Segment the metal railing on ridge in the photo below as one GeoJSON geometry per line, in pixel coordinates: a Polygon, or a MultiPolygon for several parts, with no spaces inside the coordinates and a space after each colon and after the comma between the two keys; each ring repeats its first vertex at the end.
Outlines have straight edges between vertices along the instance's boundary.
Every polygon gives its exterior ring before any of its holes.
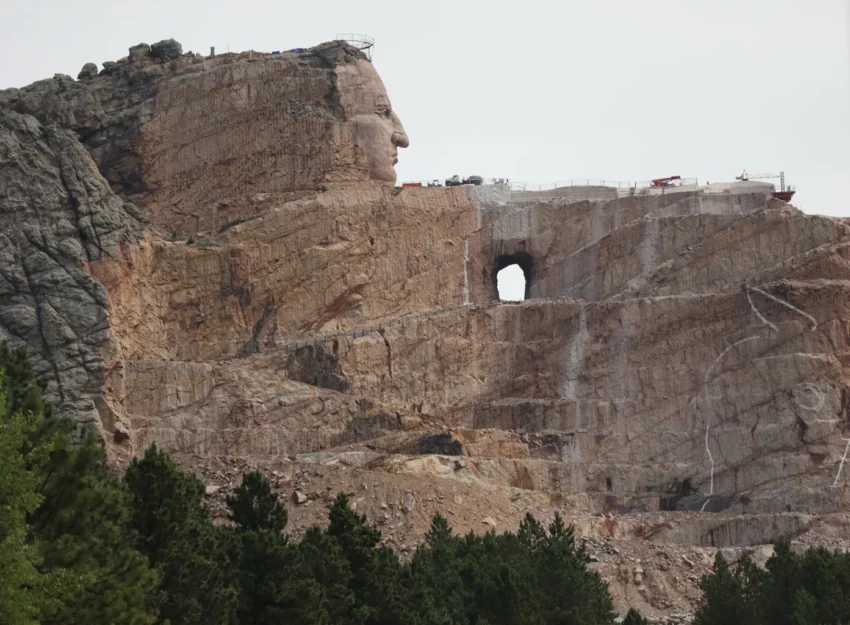
{"type": "MultiPolygon", "coordinates": [[[[644,189],[653,187],[652,180],[631,182],[632,181],[617,181],[602,179],[570,179],[572,180],[558,181],[550,183],[531,184],[523,182],[509,182],[510,191],[545,191],[571,187],[604,187],[629,190],[630,189],[644,189]]],[[[669,188],[679,186],[698,185],[698,178],[686,178],[677,181],[667,187],[657,187],[660,188],[669,188]]]]}
{"type": "MultiPolygon", "coordinates": [[[[652,181],[618,181],[602,179],[573,179],[540,184],[512,181],[508,179],[492,178],[485,178],[482,186],[493,185],[505,186],[511,191],[519,192],[526,191],[548,191],[571,187],[600,187],[615,188],[619,190],[642,189],[653,188],[652,181]]],[[[403,182],[401,186],[444,187],[444,182],[437,180],[413,180],[403,182]]],[[[673,188],[677,186],[698,185],[698,178],[682,178],[667,187],[655,187],[659,188],[673,188]]]]}

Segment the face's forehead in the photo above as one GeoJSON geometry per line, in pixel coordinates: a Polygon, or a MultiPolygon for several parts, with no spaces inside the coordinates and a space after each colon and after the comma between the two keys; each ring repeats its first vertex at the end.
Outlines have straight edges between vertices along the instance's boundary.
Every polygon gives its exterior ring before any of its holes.
{"type": "Polygon", "coordinates": [[[382,81],[374,67],[369,61],[359,60],[354,63],[338,65],[335,69],[340,100],[348,118],[358,115],[375,113],[376,106],[389,106],[389,99],[382,81]]]}

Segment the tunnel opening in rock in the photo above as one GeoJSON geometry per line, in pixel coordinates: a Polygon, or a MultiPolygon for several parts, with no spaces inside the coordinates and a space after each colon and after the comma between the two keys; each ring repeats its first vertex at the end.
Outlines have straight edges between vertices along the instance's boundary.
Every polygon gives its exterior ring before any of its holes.
{"type": "Polygon", "coordinates": [[[495,297],[501,301],[522,301],[530,298],[530,290],[533,279],[534,266],[532,258],[526,253],[504,255],[497,258],[493,272],[495,297]]]}

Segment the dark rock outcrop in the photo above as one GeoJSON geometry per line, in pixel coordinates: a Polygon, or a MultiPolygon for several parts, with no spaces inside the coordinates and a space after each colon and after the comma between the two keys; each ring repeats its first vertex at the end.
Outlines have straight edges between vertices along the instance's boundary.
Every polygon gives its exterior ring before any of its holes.
{"type": "Polygon", "coordinates": [[[182,54],[182,45],[174,39],[168,39],[157,42],[150,47],[152,56],[163,61],[178,59],[182,54]]]}
{"type": "Polygon", "coordinates": [[[51,79],[42,80],[23,88],[0,91],[0,107],[33,116],[43,124],[54,124],[74,132],[88,150],[101,174],[105,177],[116,193],[131,201],[138,199],[144,188],[141,182],[141,160],[132,145],[142,125],[154,115],[156,86],[166,71],[162,64],[131,64],[125,59],[112,65],[104,63],[104,72],[107,76],[78,81],[66,76],[58,75],[51,79]]]}
{"type": "Polygon", "coordinates": [[[131,62],[141,61],[152,56],[151,49],[150,45],[143,43],[132,46],[129,50],[129,57],[131,62]]]}
{"type": "Polygon", "coordinates": [[[38,373],[48,379],[48,399],[64,413],[83,423],[97,423],[96,402],[102,389],[105,372],[100,350],[108,337],[107,298],[104,288],[84,270],[84,263],[96,262],[104,255],[119,255],[122,242],[134,242],[141,226],[136,208],[116,197],[90,157],[71,131],[39,123],[35,118],[0,108],[0,283],[0,339],[29,350],[38,373]]]}
{"type": "Polygon", "coordinates": [[[90,62],[85,64],[81,70],[78,75],[78,80],[96,77],[98,73],[98,69],[96,64],[90,62]]]}

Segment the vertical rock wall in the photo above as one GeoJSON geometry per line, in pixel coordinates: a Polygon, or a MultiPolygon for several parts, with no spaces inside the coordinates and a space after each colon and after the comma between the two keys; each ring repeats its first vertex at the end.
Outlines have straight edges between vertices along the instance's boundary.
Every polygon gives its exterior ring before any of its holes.
{"type": "Polygon", "coordinates": [[[586,497],[589,510],[677,508],[718,511],[843,510],[846,439],[848,226],[840,220],[804,215],[766,193],[674,193],[620,198],[608,188],[515,194],[501,187],[400,189],[368,180],[408,142],[375,77],[354,70],[363,55],[337,43],[274,57],[249,53],[214,59],[165,55],[144,46],[132,48],[130,57],[76,82],[64,76],[0,94],[0,237],[0,337],[30,348],[60,410],[84,422],[99,423],[115,462],[123,462],[153,441],[178,455],[278,458],[356,452],[368,471],[409,471],[433,479],[465,479],[482,487],[586,497]],[[529,303],[496,303],[495,273],[508,262],[519,262],[529,278],[529,303]],[[392,132],[377,160],[363,146],[381,138],[386,120],[392,132]],[[468,465],[451,468],[445,458],[458,450],[469,455],[468,465]],[[466,432],[444,446],[445,426],[466,432]]]}
{"type": "Polygon", "coordinates": [[[83,423],[98,424],[96,405],[102,393],[105,368],[100,352],[108,339],[108,299],[105,289],[83,269],[84,263],[98,262],[106,255],[119,256],[122,249],[136,242],[141,226],[136,208],[116,197],[72,132],[53,126],[42,126],[35,118],[0,109],[0,260],[0,340],[9,340],[13,347],[27,347],[33,357],[36,371],[50,381],[47,398],[62,411],[83,423]]]}

